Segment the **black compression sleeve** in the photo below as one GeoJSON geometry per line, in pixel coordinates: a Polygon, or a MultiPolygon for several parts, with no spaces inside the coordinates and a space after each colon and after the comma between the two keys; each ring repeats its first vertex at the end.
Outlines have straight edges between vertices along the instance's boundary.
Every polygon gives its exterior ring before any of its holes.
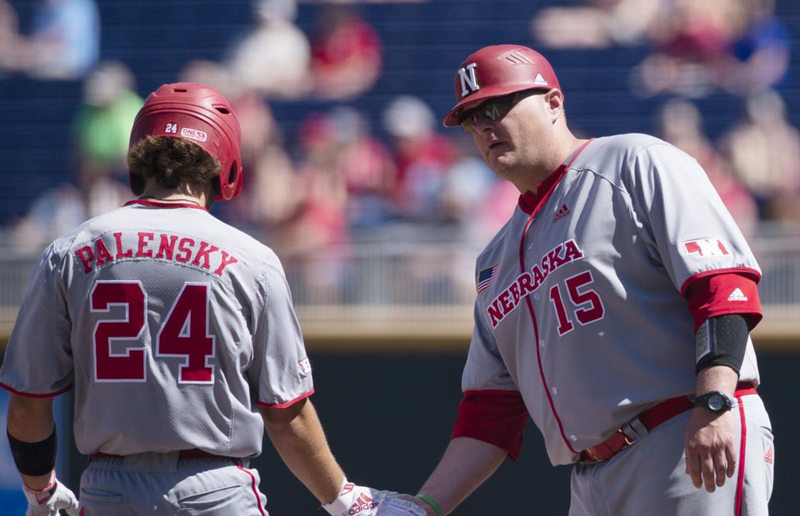
{"type": "Polygon", "coordinates": [[[730,314],[710,318],[703,323],[696,333],[696,372],[717,365],[725,365],[732,368],[738,373],[741,368],[743,361],[749,334],[747,319],[742,314],[730,314]]]}
{"type": "Polygon", "coordinates": [[[23,442],[15,438],[7,431],[7,436],[14,460],[17,468],[20,473],[31,476],[38,476],[47,474],[54,468],[55,464],[57,444],[56,432],[54,428],[53,433],[45,440],[34,443],[23,442]]]}

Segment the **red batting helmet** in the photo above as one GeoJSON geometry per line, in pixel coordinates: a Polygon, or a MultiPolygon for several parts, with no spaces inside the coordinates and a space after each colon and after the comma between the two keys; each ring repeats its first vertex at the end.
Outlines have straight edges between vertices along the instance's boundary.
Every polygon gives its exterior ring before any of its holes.
{"type": "MultiPolygon", "coordinates": [[[[198,83],[176,83],[163,85],[150,94],[134,121],[130,139],[131,147],[147,136],[182,138],[198,145],[219,161],[221,166],[219,177],[219,194],[216,199],[229,200],[239,194],[242,186],[241,137],[239,122],[230,104],[225,97],[213,88],[198,83]]],[[[138,196],[143,188],[140,179],[131,177],[131,188],[138,196]]]]}
{"type": "Polygon", "coordinates": [[[561,87],[550,63],[539,53],[527,47],[516,45],[496,45],[482,48],[465,59],[458,68],[455,78],[455,93],[457,102],[444,119],[444,126],[454,126],[459,124],[464,112],[487,99],[506,95],[520,91],[536,89],[547,90],[561,87]]]}

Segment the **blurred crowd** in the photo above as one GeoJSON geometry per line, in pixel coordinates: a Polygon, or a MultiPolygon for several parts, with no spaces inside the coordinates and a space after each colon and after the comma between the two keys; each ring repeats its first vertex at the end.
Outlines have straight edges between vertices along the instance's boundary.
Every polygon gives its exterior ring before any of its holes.
{"type": "MultiPolygon", "coordinates": [[[[360,13],[356,3],[323,4],[311,31],[298,28],[296,0],[253,0],[251,26],[218,61],[189,61],[173,80],[202,82],[216,87],[231,100],[241,120],[246,187],[240,199],[214,206],[215,214],[256,236],[285,256],[305,256],[325,248],[329,266],[325,271],[310,265],[303,276],[319,292],[341,288],[349,243],[399,227],[438,230],[451,239],[485,240],[498,229],[515,207],[518,193],[510,183],[498,180],[476,153],[470,137],[459,131],[440,132],[441,123],[424,100],[407,94],[388,99],[378,114],[363,111],[351,102],[370,91],[382,73],[383,51],[378,31],[360,13]],[[302,101],[307,99],[323,100],[330,108],[310,114],[288,135],[273,113],[272,103],[302,101]]],[[[543,48],[584,49],[632,45],[648,47],[648,55],[631,73],[632,94],[664,97],[651,132],[682,148],[701,163],[743,231],[752,233],[762,221],[795,226],[800,220],[800,133],[788,122],[781,88],[788,72],[790,38],[775,14],[775,0],[588,0],[570,6],[542,8],[531,18],[531,45],[543,48]],[[710,92],[719,90],[741,97],[745,106],[739,120],[714,141],[705,135],[702,114],[694,102],[710,92]]],[[[98,11],[92,0],[41,0],[30,33],[20,34],[11,4],[0,0],[0,69],[46,79],[82,80],[84,100],[73,126],[78,159],[77,176],[45,193],[11,232],[18,249],[35,250],[78,222],[129,200],[125,157],[131,122],[143,102],[133,74],[124,63],[100,59],[98,11]]]]}
{"type": "Polygon", "coordinates": [[[780,88],[787,78],[791,44],[789,32],[776,13],[775,0],[583,0],[573,6],[544,8],[532,18],[531,37],[544,47],[579,49],[605,48],[613,45],[647,47],[648,55],[631,72],[632,93],[640,95],[674,94],[692,98],[703,97],[720,89],[735,95],[752,95],[769,88],[780,88]]]}

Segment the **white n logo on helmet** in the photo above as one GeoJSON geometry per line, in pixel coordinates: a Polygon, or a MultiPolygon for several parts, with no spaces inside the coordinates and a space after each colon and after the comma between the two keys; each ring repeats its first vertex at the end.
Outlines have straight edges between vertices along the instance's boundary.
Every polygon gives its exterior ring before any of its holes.
{"type": "Polygon", "coordinates": [[[458,69],[458,73],[462,89],[462,97],[464,97],[471,93],[480,89],[477,79],[475,69],[477,67],[477,63],[471,63],[462,68],[458,69]]]}

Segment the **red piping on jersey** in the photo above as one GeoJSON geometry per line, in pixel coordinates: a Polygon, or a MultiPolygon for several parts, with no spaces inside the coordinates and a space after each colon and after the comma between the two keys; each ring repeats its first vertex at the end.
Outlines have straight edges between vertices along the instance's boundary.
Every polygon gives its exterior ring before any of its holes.
{"type": "Polygon", "coordinates": [[[276,409],[285,408],[290,406],[310,396],[315,392],[313,388],[311,390],[289,401],[281,403],[273,404],[257,401],[257,405],[259,405],[267,408],[276,409]]]}
{"type": "Polygon", "coordinates": [[[67,392],[72,389],[72,384],[71,384],[63,389],[52,393],[42,394],[37,394],[22,392],[15,389],[1,382],[0,383],[0,387],[16,395],[29,398],[51,398],[67,392]]]}
{"type": "Polygon", "coordinates": [[[164,202],[156,200],[151,200],[137,199],[126,202],[123,206],[136,205],[141,205],[149,207],[162,208],[186,208],[199,209],[203,211],[208,211],[205,207],[190,203],[184,203],[164,202]]]}
{"type": "Polygon", "coordinates": [[[741,516],[742,512],[743,492],[744,483],[747,428],[745,412],[741,396],[737,396],[740,420],[741,431],[739,457],[739,468],[737,478],[737,483],[735,501],[735,516],[741,516]]]}
{"type": "MultiPolygon", "coordinates": [[[[525,273],[525,237],[537,213],[546,202],[561,179],[573,162],[593,139],[589,139],[576,151],[570,161],[560,166],[538,186],[547,188],[542,192],[538,187],[536,196],[527,191],[527,199],[520,198],[520,206],[524,211],[523,202],[532,209],[522,232],[519,249],[520,271],[525,273]],[[536,200],[535,204],[531,204],[530,200],[536,200]]],[[[537,323],[530,296],[525,296],[526,303],[532,321],[540,376],[553,416],[558,426],[562,439],[570,451],[575,454],[580,453],[574,450],[566,436],[559,416],[555,408],[542,365],[537,323]]]]}
{"type": "Polygon", "coordinates": [[[261,499],[256,482],[255,476],[249,471],[240,464],[237,464],[237,468],[239,469],[249,476],[251,480],[251,486],[257,502],[257,506],[261,515],[263,516],[267,516],[267,514],[263,508],[261,504],[261,499]]]}

